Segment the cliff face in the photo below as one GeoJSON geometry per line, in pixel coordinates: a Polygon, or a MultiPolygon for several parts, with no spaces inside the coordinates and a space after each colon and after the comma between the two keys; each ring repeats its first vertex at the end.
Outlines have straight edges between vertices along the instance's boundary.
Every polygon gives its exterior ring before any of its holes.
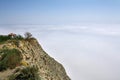
{"type": "Polygon", "coordinates": [[[51,57],[42,49],[37,40],[32,38],[33,39],[19,40],[9,40],[1,44],[0,45],[0,76],[0,80],[70,80],[70,79],[67,75],[63,66],[51,57]],[[15,55],[16,51],[18,53],[16,57],[15,55]],[[31,67],[33,67],[36,69],[31,69],[31,67]],[[33,72],[36,71],[33,75],[32,71],[33,72]],[[38,78],[33,78],[37,76],[38,78]],[[9,55],[9,56],[7,55],[8,53],[9,55]],[[24,76],[27,75],[26,77],[24,76]],[[10,54],[12,53],[12,55],[10,54]],[[26,73],[25,71],[26,69],[26,73]],[[11,55],[11,58],[10,56],[11,55]],[[29,79],[30,78],[32,79],[29,79]]]}

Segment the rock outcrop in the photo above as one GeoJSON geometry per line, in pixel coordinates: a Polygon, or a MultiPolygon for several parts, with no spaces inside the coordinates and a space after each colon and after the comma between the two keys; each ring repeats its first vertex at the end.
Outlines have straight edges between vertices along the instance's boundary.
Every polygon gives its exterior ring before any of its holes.
{"type": "MultiPolygon", "coordinates": [[[[21,80],[19,79],[23,80],[71,80],[70,79],[67,75],[63,66],[54,59],[47,54],[41,47],[37,40],[35,38],[31,38],[31,39],[14,40],[8,40],[3,43],[0,43],[0,64],[1,68],[0,75],[0,80],[21,80]],[[15,54],[14,55],[13,53],[13,57],[5,56],[7,55],[6,49],[7,50],[9,54],[9,50],[12,50],[15,49],[14,52],[13,50],[14,54],[17,49],[20,54],[21,58],[19,59],[19,63],[14,62],[14,61],[12,62],[11,62],[13,58],[15,60],[15,54]],[[32,71],[34,71],[34,69],[31,69],[31,71],[30,75],[29,72],[28,74],[26,69],[26,72],[24,71],[27,75],[26,79],[23,78],[24,74],[23,75],[22,70],[29,68],[27,67],[32,67],[36,68],[37,72],[36,73],[32,75],[32,71]],[[37,76],[35,74],[36,74],[40,77],[38,78],[34,78],[32,79],[31,76],[33,77],[37,76]],[[8,64],[6,66],[8,67],[3,67],[1,67],[6,65],[3,64],[4,63],[8,64]],[[9,59],[10,60],[5,59],[8,57],[9,59]],[[27,79],[27,78],[31,78],[31,79],[27,79]],[[10,66],[11,64],[12,66],[12,67],[10,66]],[[3,68],[3,70],[1,69],[3,68]],[[13,66],[14,65],[16,66],[13,66]]],[[[12,51],[10,52],[12,53],[12,51]]]]}

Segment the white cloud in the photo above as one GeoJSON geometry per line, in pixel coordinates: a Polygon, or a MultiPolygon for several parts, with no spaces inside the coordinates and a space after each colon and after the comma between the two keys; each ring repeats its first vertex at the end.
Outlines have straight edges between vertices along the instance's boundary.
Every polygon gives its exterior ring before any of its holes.
{"type": "Polygon", "coordinates": [[[10,27],[2,27],[0,28],[0,32],[1,34],[6,33],[13,32],[22,34],[27,31],[31,32],[39,41],[42,45],[46,52],[50,54],[53,57],[64,65],[68,73],[72,79],[73,80],[120,80],[119,73],[120,75],[120,68],[119,70],[120,64],[120,49],[119,51],[120,43],[120,31],[119,24],[115,25],[98,25],[94,24],[96,25],[17,25],[10,27]]]}

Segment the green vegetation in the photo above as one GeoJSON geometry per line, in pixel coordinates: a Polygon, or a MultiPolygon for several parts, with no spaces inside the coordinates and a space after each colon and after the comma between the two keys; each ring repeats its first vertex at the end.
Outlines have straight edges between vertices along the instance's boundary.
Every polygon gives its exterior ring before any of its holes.
{"type": "Polygon", "coordinates": [[[0,43],[7,41],[8,40],[12,38],[10,36],[6,36],[0,35],[0,43]]]}
{"type": "Polygon", "coordinates": [[[18,35],[14,38],[12,39],[17,40],[23,40],[25,38],[23,36],[19,35],[18,35]]]}
{"type": "Polygon", "coordinates": [[[24,39],[21,35],[17,35],[14,37],[12,37],[8,35],[9,36],[5,35],[0,35],[0,43],[3,43],[8,40],[23,40],[24,39]]]}
{"type": "Polygon", "coordinates": [[[19,65],[20,65],[20,61],[22,60],[22,56],[20,51],[16,49],[4,49],[0,50],[0,57],[1,55],[0,64],[0,71],[6,70],[8,68],[12,69],[19,65]]]}
{"type": "Polygon", "coordinates": [[[16,75],[14,74],[9,77],[9,80],[41,80],[38,74],[38,68],[34,66],[32,67],[28,67],[21,70],[19,74],[16,75]]]}
{"type": "Polygon", "coordinates": [[[8,35],[0,35],[0,43],[3,43],[8,40],[26,40],[27,39],[28,40],[32,38],[33,38],[31,33],[27,32],[23,35],[26,37],[20,36],[22,35],[17,35],[13,33],[12,33],[8,35]]]}

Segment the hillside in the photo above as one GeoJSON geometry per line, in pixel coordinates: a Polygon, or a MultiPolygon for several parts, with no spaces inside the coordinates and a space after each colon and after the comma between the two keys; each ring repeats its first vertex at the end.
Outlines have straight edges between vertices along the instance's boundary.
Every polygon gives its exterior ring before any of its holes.
{"type": "Polygon", "coordinates": [[[36,39],[31,37],[31,36],[24,38],[22,36],[18,35],[13,36],[1,35],[0,38],[0,80],[70,80],[70,79],[67,75],[63,66],[54,59],[47,54],[41,47],[37,40],[36,39]]]}

